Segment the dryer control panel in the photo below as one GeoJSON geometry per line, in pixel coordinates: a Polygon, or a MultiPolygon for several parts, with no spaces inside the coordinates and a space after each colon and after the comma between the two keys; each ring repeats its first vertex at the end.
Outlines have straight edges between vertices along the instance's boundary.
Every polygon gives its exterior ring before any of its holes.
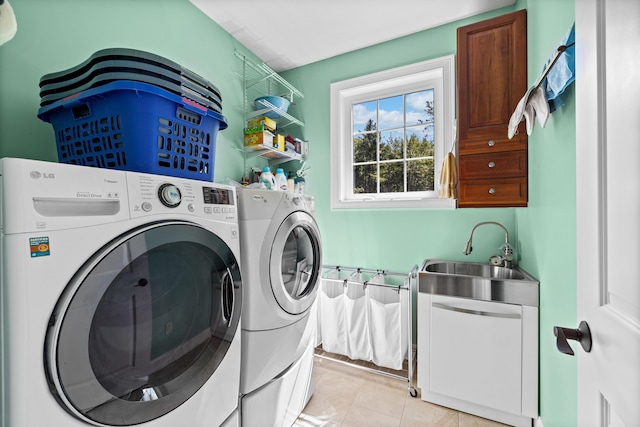
{"type": "Polygon", "coordinates": [[[203,218],[227,222],[237,222],[236,192],[233,187],[221,184],[164,176],[127,172],[127,182],[130,208],[132,217],[145,216],[156,214],[176,213],[193,215],[203,218]]]}

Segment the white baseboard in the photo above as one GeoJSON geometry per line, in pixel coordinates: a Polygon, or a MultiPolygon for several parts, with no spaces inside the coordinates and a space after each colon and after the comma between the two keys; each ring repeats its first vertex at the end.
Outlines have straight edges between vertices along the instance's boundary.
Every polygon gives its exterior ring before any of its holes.
{"type": "Polygon", "coordinates": [[[538,417],[535,422],[535,426],[533,427],[544,427],[543,423],[540,417],[538,417]]]}

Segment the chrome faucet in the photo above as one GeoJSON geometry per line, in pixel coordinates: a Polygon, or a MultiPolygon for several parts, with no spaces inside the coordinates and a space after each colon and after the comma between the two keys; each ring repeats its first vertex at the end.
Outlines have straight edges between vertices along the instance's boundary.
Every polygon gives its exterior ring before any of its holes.
{"type": "Polygon", "coordinates": [[[513,261],[514,255],[514,249],[509,243],[508,230],[501,224],[497,222],[490,221],[486,222],[481,222],[475,225],[471,231],[470,235],[465,245],[463,252],[465,255],[469,255],[472,251],[472,240],[474,231],[480,226],[491,224],[498,226],[505,232],[505,243],[499,247],[500,254],[492,256],[489,261],[491,265],[502,266],[507,268],[511,268],[515,265],[513,261]]]}

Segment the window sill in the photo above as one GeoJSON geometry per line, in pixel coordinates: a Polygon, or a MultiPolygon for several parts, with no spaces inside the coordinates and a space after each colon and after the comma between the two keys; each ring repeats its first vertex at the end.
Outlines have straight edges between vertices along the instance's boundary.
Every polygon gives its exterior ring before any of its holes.
{"type": "Polygon", "coordinates": [[[426,198],[424,199],[405,199],[377,200],[373,199],[359,200],[331,200],[331,209],[455,209],[457,206],[457,199],[426,198]]]}

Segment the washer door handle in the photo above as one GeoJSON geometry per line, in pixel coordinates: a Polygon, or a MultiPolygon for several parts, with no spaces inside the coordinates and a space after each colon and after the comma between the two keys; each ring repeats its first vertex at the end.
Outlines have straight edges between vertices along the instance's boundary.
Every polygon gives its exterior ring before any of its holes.
{"type": "Polygon", "coordinates": [[[234,300],[234,285],[233,281],[232,276],[229,270],[227,269],[222,278],[221,283],[221,296],[222,312],[223,322],[229,327],[233,318],[234,300]]]}

